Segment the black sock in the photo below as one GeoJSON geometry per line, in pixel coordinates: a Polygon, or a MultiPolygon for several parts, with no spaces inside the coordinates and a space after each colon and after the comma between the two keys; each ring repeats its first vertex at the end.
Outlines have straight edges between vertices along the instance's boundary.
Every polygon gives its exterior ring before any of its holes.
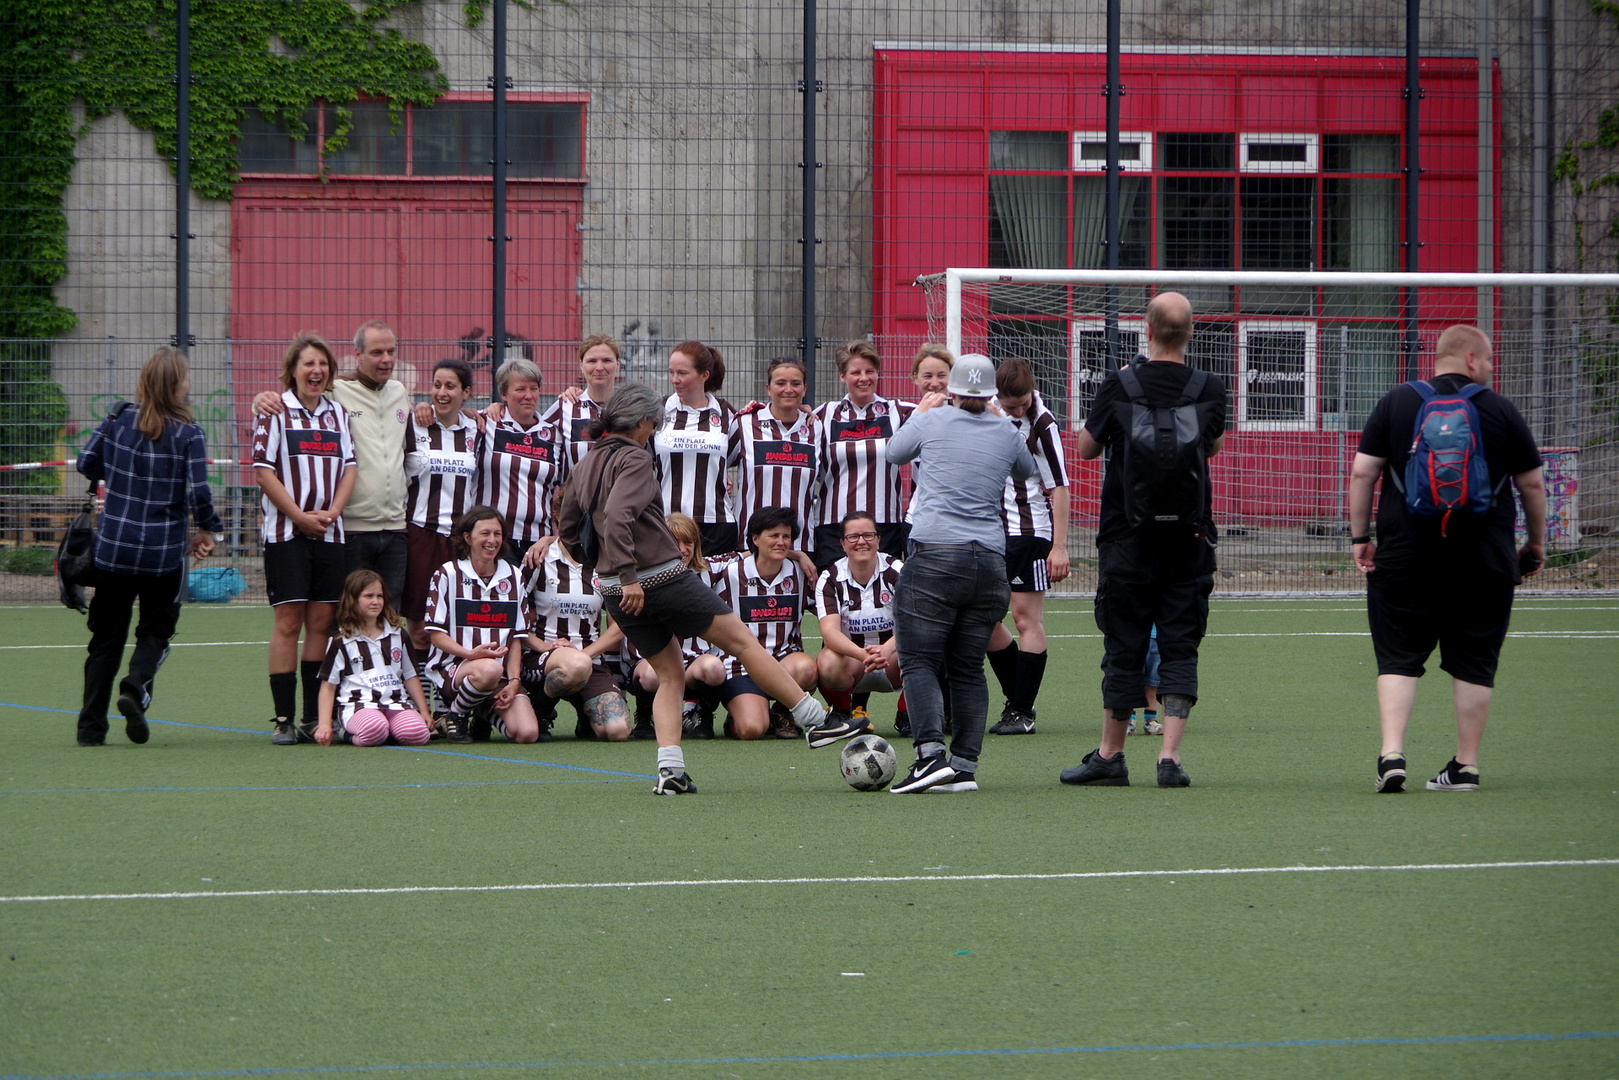
{"type": "Polygon", "coordinates": [[[297,677],[293,672],[272,673],[269,678],[276,718],[290,721],[295,717],[297,677]]]}
{"type": "Polygon", "coordinates": [[[1032,711],[1042,683],[1048,655],[1045,650],[1038,653],[1018,652],[1016,659],[1016,695],[1009,697],[1009,703],[1025,712],[1032,711]]]}
{"type": "Polygon", "coordinates": [[[635,702],[635,724],[652,723],[652,712],[655,693],[644,689],[638,681],[632,681],[630,685],[631,694],[635,702]]]}
{"type": "Polygon", "coordinates": [[[850,708],[868,708],[871,696],[870,692],[854,693],[851,698],[852,703],[850,708]]]}
{"type": "Polygon", "coordinates": [[[1019,653],[1017,643],[1013,642],[1001,650],[988,652],[987,657],[1005,698],[1010,702],[1014,701],[1018,675],[1018,661],[1019,653]]]}
{"type": "Polygon", "coordinates": [[[300,665],[300,672],[303,691],[303,723],[314,723],[318,721],[319,713],[319,698],[321,681],[319,675],[324,662],[319,660],[301,660],[300,665]]]}

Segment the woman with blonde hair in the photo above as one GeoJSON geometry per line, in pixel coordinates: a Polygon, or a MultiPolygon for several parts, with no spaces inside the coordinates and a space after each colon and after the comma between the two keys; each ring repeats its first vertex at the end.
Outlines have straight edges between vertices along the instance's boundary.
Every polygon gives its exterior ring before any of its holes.
{"type": "Polygon", "coordinates": [[[91,636],[84,672],[83,705],[77,721],[79,745],[103,746],[108,729],[107,711],[113,679],[119,670],[134,604],[141,605],[135,649],[117,701],[130,741],[139,744],[149,740],[147,716],[155,675],[166,657],[178,618],[187,551],[198,559],[209,554],[225,528],[213,506],[207,475],[206,439],[186,401],[190,386],[187,358],[180,350],[164,346],[147,359],[139,375],[133,409],[121,403],[97,428],[76,461],[77,470],[93,482],[106,480],[106,499],[95,542],[96,587],[87,618],[91,636]],[[198,529],[188,540],[188,518],[198,529]]]}

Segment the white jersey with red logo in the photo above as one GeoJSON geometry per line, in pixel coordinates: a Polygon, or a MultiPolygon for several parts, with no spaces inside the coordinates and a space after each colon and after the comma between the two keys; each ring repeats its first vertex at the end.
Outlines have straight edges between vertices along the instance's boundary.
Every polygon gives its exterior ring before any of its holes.
{"type": "Polygon", "coordinates": [[[1069,486],[1058,422],[1036,392],[1024,417],[1010,420],[1015,429],[1025,437],[1036,466],[1036,475],[1021,482],[1009,477],[1004,490],[1001,514],[1006,533],[1010,536],[1035,537],[1049,540],[1053,537],[1052,511],[1048,491],[1069,486]]]}
{"type": "Polygon", "coordinates": [[[530,604],[534,631],[542,641],[549,642],[566,639],[581,649],[593,643],[599,638],[602,599],[595,586],[594,573],[570,560],[558,543],[549,546],[542,564],[526,573],[525,590],[530,604]]]}
{"type": "Polygon", "coordinates": [[[404,683],[418,674],[406,650],[402,632],[389,626],[379,638],[373,638],[358,632],[343,632],[330,639],[320,679],[338,686],[336,702],[340,718],[346,722],[355,711],[362,709],[397,710],[414,708],[404,683]]]}
{"type": "Polygon", "coordinates": [[[903,562],[878,551],[873,573],[865,585],[856,581],[850,573],[848,557],[841,558],[819,576],[813,595],[817,619],[832,615],[840,616],[840,628],[853,643],[862,648],[883,644],[894,635],[894,603],[903,562]]]}
{"type": "MultiPolygon", "coordinates": [[[[494,571],[488,579],[481,578],[468,559],[447,561],[434,574],[430,584],[424,628],[445,633],[459,646],[469,650],[485,644],[521,648],[521,638],[530,632],[533,617],[517,569],[503,560],[496,560],[494,571]]],[[[424,672],[442,691],[461,660],[435,646],[431,649],[424,672]]]]}
{"type": "Polygon", "coordinates": [[[447,536],[451,534],[455,522],[471,507],[478,488],[478,433],[475,423],[460,413],[451,425],[445,426],[435,420],[424,428],[411,416],[405,432],[405,471],[407,478],[406,509],[407,520],[418,527],[447,536]]]}
{"type": "Polygon", "coordinates": [[[552,502],[553,487],[565,481],[569,466],[555,427],[539,416],[525,428],[507,410],[498,423],[488,424],[480,442],[480,471],[479,502],[499,511],[505,524],[506,536],[521,551],[543,536],[553,535],[552,502]]]}
{"type": "MultiPolygon", "coordinates": [[[[355,464],[354,450],[345,409],[324,396],[313,410],[305,409],[296,394],[289,389],[282,394],[283,412],[258,417],[254,425],[253,466],[270,469],[287,491],[295,505],[307,513],[331,509],[344,469],[355,464]]],[[[267,494],[260,499],[263,512],[263,538],[265,543],[291,541],[298,533],[294,522],[273,505],[267,494]]],[[[344,535],[341,517],[327,529],[321,539],[330,543],[343,543],[344,535]]]]}
{"type": "Polygon", "coordinates": [[[590,422],[598,418],[604,403],[595,401],[585,393],[581,394],[576,402],[570,403],[559,397],[541,418],[556,429],[558,440],[565,449],[565,456],[569,470],[579,464],[588,452],[592,444],[588,432],[590,422]]]}
{"type": "MultiPolygon", "coordinates": [[[[712,576],[715,590],[770,653],[778,659],[803,650],[800,622],[805,611],[806,580],[795,562],[786,559],[771,579],[761,577],[755,556],[748,555],[715,561],[712,576]]],[[[724,660],[727,679],[745,674],[745,669],[735,657],[727,656],[724,660]]]]}
{"type": "MultiPolygon", "coordinates": [[[[779,421],[766,409],[734,418],[730,431],[729,462],[737,468],[736,513],[740,534],[754,513],[764,508],[785,507],[793,510],[798,528],[795,534],[801,544],[811,526],[810,519],[820,457],[813,415],[800,412],[789,425],[779,421]]],[[[746,548],[746,535],[738,537],[746,548]]]]}
{"type": "Polygon", "coordinates": [[[691,408],[681,403],[678,395],[671,394],[664,403],[665,425],[654,437],[652,444],[661,480],[663,505],[666,513],[682,512],[701,525],[736,521],[726,484],[726,472],[733,411],[728,403],[710,394],[703,408],[691,408]]]}
{"type": "Polygon", "coordinates": [[[876,397],[864,407],[857,406],[846,396],[840,400],[823,404],[814,411],[821,461],[814,519],[817,526],[841,523],[845,515],[857,511],[873,514],[880,525],[901,522],[903,515],[899,466],[887,463],[886,448],[888,440],[915,410],[913,403],[876,397]]]}

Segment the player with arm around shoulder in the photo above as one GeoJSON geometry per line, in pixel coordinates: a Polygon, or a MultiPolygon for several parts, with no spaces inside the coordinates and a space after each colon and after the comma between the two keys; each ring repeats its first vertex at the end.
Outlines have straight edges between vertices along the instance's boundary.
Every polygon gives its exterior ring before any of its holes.
{"type": "Polygon", "coordinates": [[[824,644],[816,659],[819,682],[824,697],[839,693],[893,692],[901,688],[902,678],[894,629],[893,607],[903,563],[878,550],[879,535],[874,518],[866,512],[847,514],[842,524],[845,556],[820,574],[813,594],[824,644]]]}

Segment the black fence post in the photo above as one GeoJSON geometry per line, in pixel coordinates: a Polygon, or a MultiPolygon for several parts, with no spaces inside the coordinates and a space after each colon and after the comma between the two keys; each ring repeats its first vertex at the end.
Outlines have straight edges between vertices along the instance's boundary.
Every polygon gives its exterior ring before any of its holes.
{"type": "Polygon", "coordinates": [[[506,269],[507,249],[507,184],[508,164],[507,90],[509,85],[507,73],[507,0],[493,0],[493,50],[494,72],[490,81],[493,105],[493,153],[492,162],[493,205],[492,304],[492,333],[488,341],[491,354],[492,400],[499,400],[500,392],[496,376],[505,358],[507,337],[506,269]]]}
{"type": "Polygon", "coordinates": [[[176,205],[174,238],[176,243],[175,274],[175,333],[172,340],[175,347],[186,350],[194,343],[189,330],[189,245],[190,125],[190,0],[177,0],[176,75],[176,205]]]}
{"type": "MultiPolygon", "coordinates": [[[[1123,92],[1120,61],[1121,43],[1121,0],[1107,0],[1106,113],[1107,124],[1105,194],[1105,269],[1118,270],[1120,265],[1120,102],[1123,92]]],[[[1104,340],[1109,362],[1116,368],[1124,365],[1118,326],[1118,288],[1111,281],[1105,288],[1105,309],[1104,340]]]]}
{"type": "MultiPolygon", "coordinates": [[[[1406,0],[1406,84],[1404,90],[1406,102],[1405,134],[1406,148],[1405,175],[1405,208],[1404,271],[1413,274],[1419,272],[1420,227],[1419,204],[1420,159],[1419,136],[1421,90],[1420,81],[1420,0],[1406,0]]],[[[1404,332],[1400,377],[1403,382],[1416,376],[1419,348],[1417,325],[1419,300],[1418,290],[1413,286],[1402,289],[1402,309],[1404,332]]]]}
{"type": "Polygon", "coordinates": [[[815,212],[817,156],[816,113],[816,95],[823,90],[817,78],[817,0],[803,0],[803,75],[799,88],[803,98],[802,129],[802,214],[800,243],[802,248],[801,349],[806,371],[806,403],[813,403],[816,377],[816,359],[819,343],[815,328],[816,274],[816,216],[815,212]]]}

